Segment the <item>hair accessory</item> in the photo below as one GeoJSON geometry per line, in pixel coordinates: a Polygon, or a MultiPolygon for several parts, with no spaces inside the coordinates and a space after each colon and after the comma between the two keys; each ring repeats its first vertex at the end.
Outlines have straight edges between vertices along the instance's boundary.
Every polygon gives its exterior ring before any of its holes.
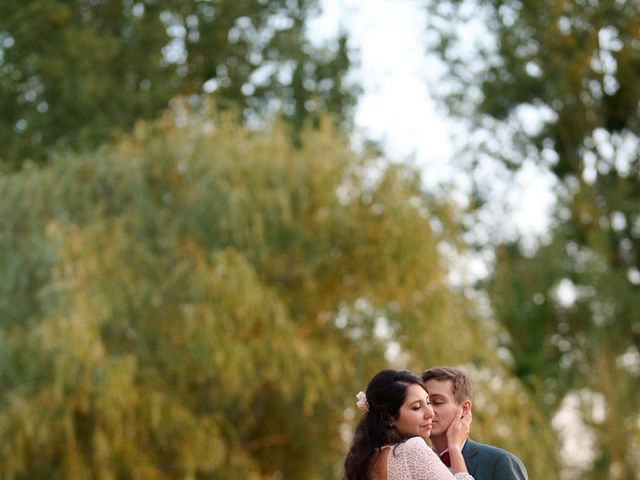
{"type": "Polygon", "coordinates": [[[359,409],[368,412],[369,410],[369,406],[365,392],[361,391],[356,395],[357,400],[356,405],[359,409]]]}

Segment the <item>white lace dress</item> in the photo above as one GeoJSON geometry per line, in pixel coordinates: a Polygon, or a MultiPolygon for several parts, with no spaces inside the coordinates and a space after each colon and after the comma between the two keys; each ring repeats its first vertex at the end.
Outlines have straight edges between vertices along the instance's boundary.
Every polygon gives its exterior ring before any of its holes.
{"type": "Polygon", "coordinates": [[[393,446],[385,447],[390,449],[387,461],[387,480],[473,480],[473,477],[467,473],[458,473],[454,476],[439,458],[421,437],[414,437],[404,442],[393,446]]]}

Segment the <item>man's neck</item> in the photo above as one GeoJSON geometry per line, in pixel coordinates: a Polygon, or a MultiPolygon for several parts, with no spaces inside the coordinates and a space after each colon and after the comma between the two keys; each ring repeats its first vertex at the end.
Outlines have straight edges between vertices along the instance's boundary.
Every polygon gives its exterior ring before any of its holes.
{"type": "Polygon", "coordinates": [[[442,436],[431,436],[431,441],[433,448],[434,451],[439,454],[448,448],[448,444],[447,440],[446,435],[443,434],[442,436]]]}

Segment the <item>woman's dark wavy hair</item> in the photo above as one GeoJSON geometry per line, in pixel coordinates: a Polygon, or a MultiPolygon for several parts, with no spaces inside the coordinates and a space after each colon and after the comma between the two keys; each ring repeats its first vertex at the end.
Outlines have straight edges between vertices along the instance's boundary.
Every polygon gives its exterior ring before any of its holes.
{"type": "Polygon", "coordinates": [[[366,390],[366,394],[369,410],[364,413],[357,426],[351,446],[344,463],[344,480],[367,480],[374,456],[381,446],[398,443],[408,438],[400,433],[391,424],[392,419],[397,417],[400,408],[405,401],[407,389],[413,383],[425,388],[421,378],[414,373],[404,370],[383,370],[374,376],[369,383],[366,390]]]}

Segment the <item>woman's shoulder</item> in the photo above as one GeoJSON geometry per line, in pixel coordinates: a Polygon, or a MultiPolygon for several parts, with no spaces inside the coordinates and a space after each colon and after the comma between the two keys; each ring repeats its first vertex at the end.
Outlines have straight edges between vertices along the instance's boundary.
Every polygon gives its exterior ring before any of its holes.
{"type": "Polygon", "coordinates": [[[430,450],[430,449],[423,438],[419,436],[414,436],[416,437],[412,437],[401,443],[397,446],[401,446],[406,449],[411,451],[416,450],[430,450]]]}
{"type": "Polygon", "coordinates": [[[426,443],[426,442],[423,437],[418,436],[414,436],[405,441],[406,444],[416,445],[417,446],[429,448],[426,443]]]}
{"type": "Polygon", "coordinates": [[[422,437],[416,436],[417,437],[412,437],[403,442],[394,445],[391,450],[395,456],[402,456],[412,458],[416,457],[421,458],[427,457],[429,453],[433,453],[431,449],[422,437]]]}
{"type": "Polygon", "coordinates": [[[449,474],[448,470],[426,443],[424,439],[420,437],[412,437],[405,441],[394,446],[389,455],[388,466],[389,480],[419,480],[434,479],[438,480],[448,478],[442,475],[438,476],[437,467],[444,469],[445,474],[449,474]],[[433,475],[433,465],[436,465],[436,475],[433,475]]]}

